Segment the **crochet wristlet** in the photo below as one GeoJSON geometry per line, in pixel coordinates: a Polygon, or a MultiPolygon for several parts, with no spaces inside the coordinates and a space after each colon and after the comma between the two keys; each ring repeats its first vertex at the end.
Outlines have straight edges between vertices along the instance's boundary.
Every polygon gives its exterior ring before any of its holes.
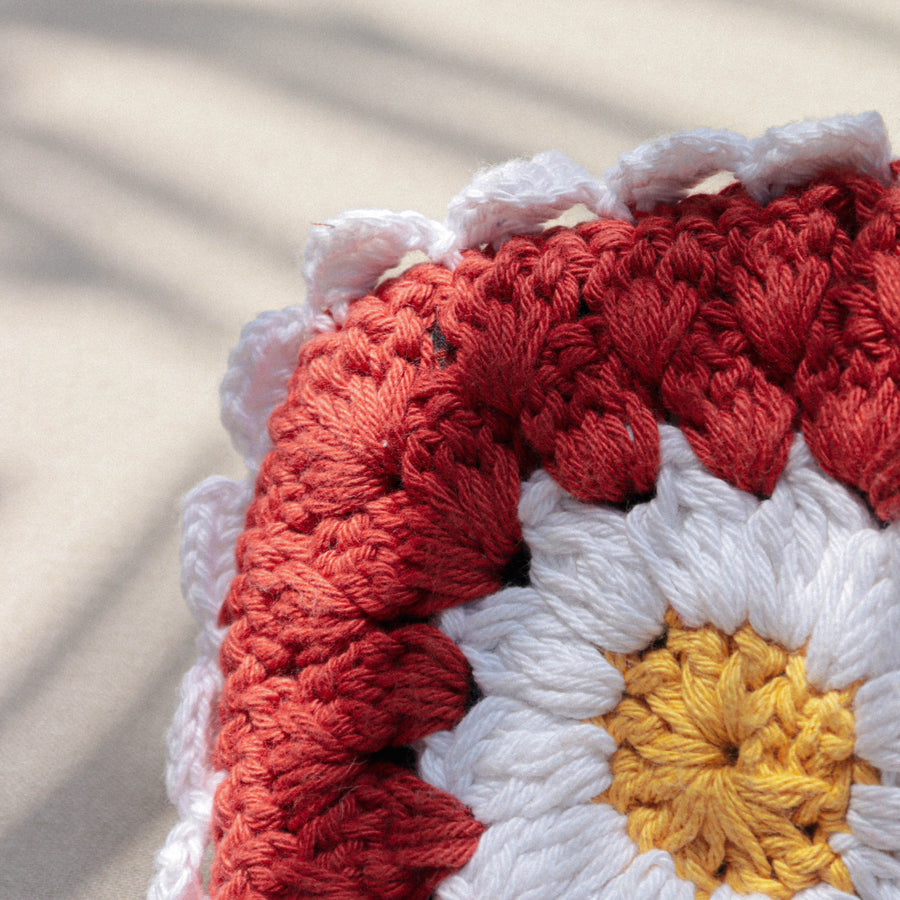
{"type": "Polygon", "coordinates": [[[244,331],[223,384],[223,418],[250,471],[245,482],[208,479],[185,501],[183,589],[201,627],[198,661],[185,678],[169,748],[168,789],[181,818],[158,857],[152,899],[203,898],[206,845],[215,845],[207,886],[218,900],[293,898],[491,900],[683,900],[732,897],[884,900],[900,897],[900,350],[900,193],[881,117],[870,114],[776,128],[755,140],[716,130],[678,134],[637,149],[599,180],[556,152],[484,171],[452,202],[443,224],[412,213],[353,211],[314,229],[307,255],[308,304],[262,316],[244,331]],[[716,195],[687,194],[703,177],[732,171],[737,181],[716,195]],[[577,203],[596,217],[573,227],[542,227],[577,203]],[[412,250],[431,260],[379,283],[412,250]]]}

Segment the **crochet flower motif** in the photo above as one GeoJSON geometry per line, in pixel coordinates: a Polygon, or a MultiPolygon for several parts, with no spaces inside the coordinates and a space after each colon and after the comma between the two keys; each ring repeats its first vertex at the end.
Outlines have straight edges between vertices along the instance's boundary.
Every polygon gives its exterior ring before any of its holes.
{"type": "Polygon", "coordinates": [[[600,181],[555,152],[483,172],[451,203],[443,224],[411,212],[355,211],[316,228],[307,254],[308,306],[264,315],[244,331],[223,384],[223,418],[249,469],[243,482],[209,478],[186,501],[182,551],[184,592],[201,628],[197,663],[186,675],[170,738],[169,791],[181,818],[158,855],[151,900],[233,900],[328,897],[338,900],[729,900],[890,900],[900,895],[900,305],[900,191],[881,117],[868,114],[774,129],[757,139],[704,130],[664,138],[625,155],[600,181]],[[703,177],[724,168],[739,181],[716,196],[685,196],[703,177]],[[540,228],[575,203],[598,217],[572,228],[540,228]],[[378,283],[412,249],[432,261],[378,283]],[[208,843],[216,843],[209,878],[201,877],[208,843]]]}
{"type": "Polygon", "coordinates": [[[893,637],[900,622],[898,538],[894,529],[881,529],[857,496],[822,473],[799,436],[772,496],[762,501],[718,479],[702,466],[678,429],[661,425],[661,468],[654,497],[628,511],[578,502],[540,470],[523,487],[519,513],[531,555],[530,586],[509,588],[441,615],[440,626],[465,652],[483,696],[454,730],[426,737],[420,765],[423,777],[463,800],[488,827],[471,862],[439,887],[441,898],[526,897],[539,871],[543,896],[565,898],[729,898],[737,895],[824,900],[887,897],[900,886],[900,791],[878,775],[896,767],[895,723],[900,719],[900,649],[893,637]]]}

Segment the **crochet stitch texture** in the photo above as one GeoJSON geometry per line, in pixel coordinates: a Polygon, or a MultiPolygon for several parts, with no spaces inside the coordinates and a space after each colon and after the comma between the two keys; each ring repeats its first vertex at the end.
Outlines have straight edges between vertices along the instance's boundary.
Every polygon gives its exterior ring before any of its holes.
{"type": "Polygon", "coordinates": [[[440,225],[413,214],[352,213],[318,230],[308,256],[310,308],[265,316],[245,332],[223,389],[224,415],[252,472],[245,483],[207,481],[187,506],[184,590],[203,627],[198,664],[186,678],[170,749],[169,787],[182,818],[159,857],[151,898],[202,897],[200,866],[210,827],[216,846],[209,889],[216,898],[671,898],[752,896],[820,900],[887,898],[900,891],[900,641],[900,571],[895,520],[900,513],[900,195],[880,118],[872,114],[776,129],[754,143],[723,131],[677,135],[635,151],[599,182],[554,153],[480,174],[440,225]],[[717,195],[683,196],[691,185],[722,167],[740,179],[717,195]],[[432,260],[376,287],[376,280],[410,249],[426,249],[432,260]],[[582,225],[535,230],[575,202],[600,216],[582,225]]]}
{"type": "Polygon", "coordinates": [[[803,653],[790,653],[760,638],[748,623],[729,637],[710,626],[687,630],[672,609],[665,616],[667,629],[655,646],[640,654],[607,656],[625,678],[625,693],[616,710],[596,721],[607,729],[619,748],[610,759],[613,782],[599,799],[629,816],[629,834],[644,852],[658,846],[675,856],[677,872],[701,887],[696,896],[706,899],[724,880],[739,892],[784,898],[821,881],[850,892],[853,884],[845,865],[826,843],[832,833],[848,830],[845,822],[852,784],[879,784],[877,770],[855,758],[852,703],[856,690],[816,692],[807,684],[803,653]]]}

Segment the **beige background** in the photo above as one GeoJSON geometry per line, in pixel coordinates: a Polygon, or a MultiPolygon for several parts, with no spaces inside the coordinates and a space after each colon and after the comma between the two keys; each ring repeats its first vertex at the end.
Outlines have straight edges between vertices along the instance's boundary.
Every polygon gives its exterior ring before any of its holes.
{"type": "Polygon", "coordinates": [[[218,421],[217,384],[241,325],[261,310],[295,304],[304,297],[295,259],[311,223],[351,206],[414,208],[436,218],[477,166],[556,146],[599,175],[620,153],[660,133],[703,125],[732,128],[751,136],[791,120],[878,108],[900,142],[900,5],[891,0],[632,2],[489,0],[478,2],[289,2],[285,0],[0,0],[0,898],[140,898],[151,874],[152,856],[175,819],[163,792],[164,736],[180,677],[192,658],[194,633],[178,589],[177,526],[179,497],[205,474],[241,472],[218,421]]]}

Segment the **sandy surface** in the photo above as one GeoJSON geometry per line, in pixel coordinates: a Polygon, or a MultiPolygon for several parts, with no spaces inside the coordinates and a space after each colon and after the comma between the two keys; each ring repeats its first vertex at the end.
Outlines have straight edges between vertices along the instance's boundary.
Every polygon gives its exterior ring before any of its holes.
{"type": "Polygon", "coordinates": [[[164,737],[181,675],[191,661],[195,631],[180,598],[177,550],[180,495],[207,473],[242,474],[218,420],[217,385],[241,326],[259,312],[303,301],[296,260],[311,223],[353,206],[412,208],[441,219],[447,201],[482,164],[556,147],[599,174],[623,151],[661,133],[705,125],[757,135],[768,126],[802,118],[879,108],[894,136],[900,135],[900,6],[891,0],[640,2],[492,0],[459,3],[256,0],[0,0],[0,768],[0,897],[9,900],[138,898],[145,892],[155,851],[174,820],[163,787],[164,737]]]}

